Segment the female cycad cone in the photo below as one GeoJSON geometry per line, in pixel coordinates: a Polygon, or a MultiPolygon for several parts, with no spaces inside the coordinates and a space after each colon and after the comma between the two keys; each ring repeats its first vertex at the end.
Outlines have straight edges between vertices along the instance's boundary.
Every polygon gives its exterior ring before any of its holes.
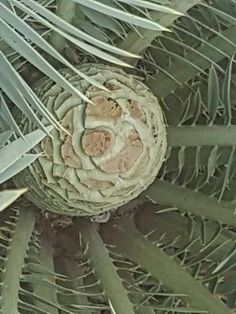
{"type": "MultiPolygon", "coordinates": [[[[69,132],[71,136],[62,131],[54,129],[52,133],[53,139],[47,137],[34,148],[37,153],[43,152],[41,157],[16,178],[17,185],[29,186],[28,198],[41,208],[47,210],[66,215],[96,215],[117,208],[135,198],[153,182],[163,162],[166,149],[166,134],[161,110],[157,100],[150,92],[145,85],[133,77],[118,69],[103,65],[87,64],[79,68],[87,75],[104,85],[109,91],[100,90],[68,69],[60,70],[61,74],[90,99],[92,103],[86,103],[77,96],[65,91],[48,78],[41,79],[36,86],[35,92],[46,106],[69,132]]],[[[28,124],[28,132],[32,129],[32,125],[28,124]]]]}

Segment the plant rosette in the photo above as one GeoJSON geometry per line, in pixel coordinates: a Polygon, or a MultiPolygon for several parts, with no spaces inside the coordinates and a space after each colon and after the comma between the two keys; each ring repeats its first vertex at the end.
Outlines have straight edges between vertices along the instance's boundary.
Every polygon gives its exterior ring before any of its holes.
{"type": "MultiPolygon", "coordinates": [[[[34,90],[45,106],[60,122],[62,127],[67,130],[69,134],[62,130],[55,129],[51,132],[52,138],[48,136],[39,144],[35,146],[34,151],[42,154],[33,164],[15,177],[16,185],[29,187],[29,191],[25,195],[40,208],[60,214],[76,216],[98,215],[105,212],[116,209],[135,198],[153,182],[164,160],[167,145],[166,138],[166,132],[161,108],[157,100],[145,85],[135,77],[113,67],[97,64],[86,64],[78,68],[83,73],[102,84],[107,90],[99,89],[70,69],[64,68],[59,72],[91,101],[87,102],[65,90],[48,78],[44,77],[36,83],[34,90]]],[[[24,122],[25,131],[30,131],[34,129],[33,124],[28,121],[24,122]]]]}

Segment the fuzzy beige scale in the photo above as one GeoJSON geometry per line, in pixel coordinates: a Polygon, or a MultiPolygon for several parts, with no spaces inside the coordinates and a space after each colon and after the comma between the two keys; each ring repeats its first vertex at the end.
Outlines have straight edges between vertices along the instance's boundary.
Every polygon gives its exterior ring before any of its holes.
{"type": "MultiPolygon", "coordinates": [[[[35,91],[44,104],[69,132],[71,136],[62,131],[55,130],[52,132],[53,140],[47,137],[34,150],[39,153],[44,152],[42,156],[27,169],[16,178],[17,185],[29,186],[30,190],[26,196],[41,208],[58,213],[72,215],[95,215],[118,208],[136,197],[153,182],[163,162],[166,150],[166,134],[161,110],[157,100],[142,82],[118,69],[107,66],[94,64],[88,64],[79,68],[84,73],[103,84],[109,91],[100,90],[68,69],[63,69],[59,72],[90,99],[92,103],[88,103],[64,90],[47,78],[40,80],[36,86],[35,91]]],[[[33,125],[27,124],[27,131],[33,130],[33,125]]]]}

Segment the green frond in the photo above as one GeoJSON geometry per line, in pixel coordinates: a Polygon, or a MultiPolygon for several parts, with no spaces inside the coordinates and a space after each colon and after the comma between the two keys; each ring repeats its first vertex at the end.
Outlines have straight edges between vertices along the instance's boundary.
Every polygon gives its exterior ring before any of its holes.
{"type": "Polygon", "coordinates": [[[25,259],[27,255],[27,250],[33,230],[35,221],[35,214],[32,208],[23,208],[19,211],[12,211],[12,217],[1,227],[1,248],[2,252],[1,256],[1,299],[0,308],[2,313],[11,313],[18,314],[19,291],[21,290],[20,283],[21,274],[25,259]]]}
{"type": "MultiPolygon", "coordinates": [[[[236,102],[235,84],[236,8],[234,0],[129,0],[1,0],[0,7],[0,211],[0,312],[4,314],[80,314],[136,313],[141,314],[190,313],[231,314],[235,311],[236,221],[236,152],[235,148],[236,102]],[[158,100],[165,118],[168,146],[164,162],[153,184],[133,202],[107,214],[111,221],[105,222],[102,216],[81,219],[44,212],[50,198],[51,206],[57,207],[67,192],[63,186],[71,187],[73,176],[60,166],[61,136],[64,140],[70,136],[69,130],[63,128],[60,113],[67,108],[60,106],[64,95],[56,100],[57,108],[55,115],[49,112],[41,100],[50,84],[49,105],[55,89],[78,96],[78,105],[91,103],[90,93],[96,93],[98,89],[105,95],[109,92],[108,87],[81,71],[79,65],[93,62],[107,65],[111,63],[144,81],[158,100]],[[29,165],[35,179],[27,178],[32,198],[42,198],[41,207],[34,211],[34,205],[21,199],[12,205],[26,190],[13,188],[11,179],[29,165]],[[35,147],[46,135],[56,142],[52,152],[58,164],[40,164],[38,159],[41,155],[35,147]],[[66,67],[78,78],[85,79],[82,85],[93,84],[95,90],[83,92],[74,81],[59,70],[66,67]],[[44,170],[46,183],[55,185],[55,191],[48,193],[42,182],[40,167],[44,170]],[[35,85],[44,74],[48,77],[45,87],[35,85]],[[58,173],[61,178],[62,190],[57,189],[58,173]]],[[[84,128],[84,112],[80,109],[80,121],[74,115],[74,127],[84,128]]],[[[130,174],[115,174],[113,179],[119,181],[130,174]]],[[[83,195],[84,184],[78,175],[79,189],[83,195]]],[[[96,190],[96,196],[104,193],[96,190]]],[[[82,174],[87,178],[87,170],[82,174]]]]}
{"type": "MultiPolygon", "coordinates": [[[[0,184],[8,180],[14,176],[29,165],[34,161],[35,161],[39,154],[25,154],[28,152],[47,135],[43,131],[39,130],[35,130],[27,134],[22,138],[15,139],[0,147],[0,156],[1,160],[0,171],[0,184]]],[[[45,129],[49,132],[54,128],[50,126],[45,129]]]]}
{"type": "MultiPolygon", "coordinates": [[[[149,240],[160,246],[169,254],[173,257],[177,258],[181,261],[181,265],[190,270],[194,278],[201,280],[209,289],[214,294],[220,295],[217,292],[222,282],[228,282],[227,276],[228,272],[233,272],[235,257],[235,242],[236,240],[235,233],[228,230],[227,227],[222,227],[220,224],[194,216],[184,216],[177,212],[171,212],[166,209],[159,206],[153,206],[148,203],[145,207],[144,215],[138,214],[136,218],[136,224],[138,228],[142,233],[147,234],[149,240]],[[213,272],[219,265],[225,265],[221,272],[213,272]],[[152,234],[149,230],[153,230],[152,234]]],[[[230,293],[224,294],[224,300],[228,305],[232,296],[232,289],[230,293]]]]}
{"type": "Polygon", "coordinates": [[[236,146],[236,141],[235,137],[236,125],[225,126],[227,125],[208,125],[210,126],[200,125],[197,126],[188,126],[168,127],[167,131],[168,137],[168,142],[171,147],[180,147],[199,146],[197,147],[206,146],[236,146]]]}
{"type": "MultiPolygon", "coordinates": [[[[53,314],[58,314],[58,309],[55,307],[50,305],[50,303],[57,304],[57,294],[56,279],[56,275],[54,275],[55,269],[54,270],[53,249],[52,243],[46,235],[42,235],[37,238],[39,248],[35,250],[37,252],[33,252],[33,247],[32,250],[32,255],[28,256],[30,260],[35,254],[35,258],[38,263],[42,267],[42,271],[37,275],[37,273],[34,279],[32,275],[32,280],[30,283],[33,289],[34,294],[40,298],[35,300],[35,306],[46,312],[53,314]]],[[[30,270],[30,261],[28,267],[30,270]]],[[[35,243],[33,241],[32,245],[35,243]]]]}
{"type": "Polygon", "coordinates": [[[102,240],[96,230],[96,226],[82,221],[78,223],[78,227],[86,244],[85,250],[89,260],[91,264],[92,264],[96,274],[100,281],[106,295],[109,301],[110,306],[116,314],[120,314],[124,313],[131,314],[135,314],[134,309],[132,304],[128,298],[127,294],[116,271],[102,240]]]}
{"type": "MultiPolygon", "coordinates": [[[[147,83],[157,96],[161,98],[165,97],[182,85],[192,79],[198,74],[204,71],[213,64],[219,68],[219,62],[226,57],[230,59],[235,50],[234,23],[230,24],[225,27],[221,20],[218,21],[220,29],[215,30],[212,25],[208,26],[202,16],[206,11],[199,6],[198,10],[193,9],[189,11],[189,15],[180,19],[179,23],[173,24],[173,33],[162,35],[155,40],[150,50],[153,60],[157,66],[157,73],[151,78],[147,79],[147,83]],[[180,50],[178,46],[184,47],[180,50]],[[175,45],[170,43],[174,41],[175,45]],[[169,58],[166,58],[166,53],[169,58]]],[[[210,19],[206,19],[208,24],[210,19]]]]}
{"type": "Polygon", "coordinates": [[[174,183],[170,183],[162,180],[158,180],[151,185],[144,193],[144,195],[154,202],[159,204],[164,205],[176,206],[179,210],[188,212],[208,218],[214,220],[234,226],[236,226],[236,220],[235,209],[234,205],[227,202],[223,202],[218,203],[217,199],[211,198],[203,193],[197,192],[174,183]]]}
{"type": "MultiPolygon", "coordinates": [[[[152,20],[143,18],[127,12],[125,10],[121,10],[105,4],[95,0],[87,0],[89,1],[81,0],[72,0],[77,3],[99,12],[120,20],[124,21],[131,24],[148,29],[156,31],[163,31],[163,30],[167,31],[169,30],[162,26],[158,23],[152,21],[152,20]]],[[[140,1],[124,1],[118,0],[121,2],[125,2],[129,4],[129,5],[133,5],[142,6],[149,9],[161,11],[167,11],[172,14],[176,14],[176,12],[167,8],[161,7],[163,6],[156,5],[150,2],[140,1]]]]}
{"type": "Polygon", "coordinates": [[[18,199],[21,195],[27,191],[28,190],[24,188],[22,189],[18,189],[10,190],[0,191],[0,212],[7,208],[7,207],[18,199]]]}
{"type": "MultiPolygon", "coordinates": [[[[199,309],[201,311],[213,314],[232,313],[220,300],[215,297],[204,287],[196,280],[194,280],[190,274],[178,265],[178,263],[164,253],[161,249],[149,242],[128,222],[121,222],[114,227],[113,243],[121,253],[130,259],[136,262],[156,279],[161,281],[164,285],[172,290],[176,293],[180,293],[185,294],[181,298],[192,307],[189,312],[197,313],[199,309]],[[122,245],[125,241],[127,245],[122,245]]],[[[178,313],[178,308],[174,310],[178,313]]],[[[189,308],[185,308],[185,314],[187,310],[189,308]]]]}
{"type": "Polygon", "coordinates": [[[206,259],[214,261],[216,263],[223,257],[228,255],[234,248],[236,238],[234,232],[229,231],[227,227],[223,227],[220,223],[215,222],[211,220],[205,220],[201,217],[195,216],[191,214],[184,215],[178,210],[176,208],[150,204],[146,203],[137,213],[135,216],[135,224],[137,229],[151,241],[158,244],[158,245],[172,248],[172,255],[179,256],[181,259],[181,254],[187,251],[191,258],[198,258],[198,262],[204,262],[206,259]]]}
{"type": "MultiPolygon", "coordinates": [[[[130,30],[125,40],[120,41],[119,46],[121,48],[129,51],[136,54],[141,54],[147,48],[152,45],[153,40],[162,34],[159,32],[155,32],[148,30],[139,30],[139,32],[132,30],[130,30]]],[[[167,27],[171,26],[176,19],[178,19],[179,15],[183,15],[192,7],[200,2],[199,0],[184,1],[180,1],[176,0],[177,1],[172,1],[171,6],[170,4],[169,8],[181,13],[178,15],[170,15],[164,14],[160,12],[151,12],[151,18],[155,21],[159,21],[161,25],[167,27]]]]}

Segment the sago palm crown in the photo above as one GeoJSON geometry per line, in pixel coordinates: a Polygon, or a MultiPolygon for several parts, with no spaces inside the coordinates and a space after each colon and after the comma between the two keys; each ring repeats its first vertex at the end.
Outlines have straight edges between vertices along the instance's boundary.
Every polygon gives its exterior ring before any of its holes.
{"type": "Polygon", "coordinates": [[[235,95],[236,4],[234,0],[0,0],[0,291],[0,313],[5,314],[160,314],[185,313],[234,314],[236,307],[236,228],[236,132],[235,95]]]}

